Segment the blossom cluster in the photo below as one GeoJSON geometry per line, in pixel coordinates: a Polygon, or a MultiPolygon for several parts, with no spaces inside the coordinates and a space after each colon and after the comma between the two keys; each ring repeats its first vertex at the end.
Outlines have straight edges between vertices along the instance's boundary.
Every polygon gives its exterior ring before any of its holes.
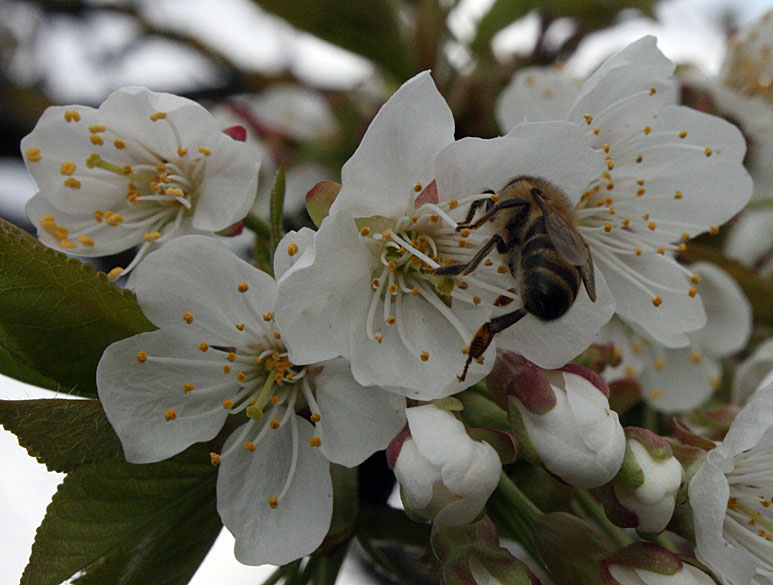
{"type": "MultiPolygon", "coordinates": [[[[671,439],[622,423],[614,402],[625,385],[635,387],[650,408],[663,413],[686,413],[706,403],[722,377],[720,359],[745,347],[751,331],[751,309],[736,282],[713,264],[682,262],[688,240],[716,230],[743,209],[752,195],[744,135],[726,120],[680,105],[673,65],[647,36],[608,58],[588,79],[578,83],[556,70],[522,69],[502,93],[497,108],[501,137],[455,139],[454,116],[428,71],[405,82],[380,109],[325,200],[310,192],[307,200],[319,225],[289,232],[273,246],[272,275],[239,258],[216,236],[245,218],[255,199],[260,159],[239,128],[222,128],[202,106],[183,98],[132,87],[115,92],[99,108],[49,107],[21,148],[39,189],[26,208],[42,242],[66,253],[99,257],[138,247],[132,262],[108,272],[112,281],[125,274],[144,314],[158,328],[108,346],[97,369],[98,395],[130,463],[166,460],[197,442],[209,442],[217,472],[218,514],[236,539],[236,558],[247,564],[284,564],[315,552],[326,537],[334,510],[330,463],[352,468],[384,448],[409,517],[434,523],[433,540],[479,520],[515,458],[543,470],[558,484],[591,491],[613,523],[649,536],[666,530],[678,505],[692,511],[697,559],[726,585],[761,585],[773,578],[773,392],[769,344],[740,374],[738,394],[747,402],[721,441],[699,438],[694,426],[671,439]],[[498,413],[497,424],[486,425],[471,394],[498,413]],[[594,368],[593,352],[605,355],[594,368]]],[[[711,579],[690,560],[643,543],[604,557],[597,567],[601,583],[708,583],[711,579]]],[[[479,557],[474,572],[492,574],[479,557]]]]}

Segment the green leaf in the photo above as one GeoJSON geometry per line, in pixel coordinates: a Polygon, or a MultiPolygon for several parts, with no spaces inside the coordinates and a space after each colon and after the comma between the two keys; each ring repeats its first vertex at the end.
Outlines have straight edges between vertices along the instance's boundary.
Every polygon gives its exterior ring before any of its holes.
{"type": "Polygon", "coordinates": [[[395,3],[389,0],[369,0],[365,2],[354,2],[350,0],[253,0],[262,8],[286,20],[297,28],[369,59],[381,66],[399,81],[407,79],[413,72],[413,67],[408,49],[402,37],[395,3]]]}
{"type": "Polygon", "coordinates": [[[206,448],[200,444],[167,461],[144,465],[135,465],[124,462],[111,462],[80,468],[68,475],[58,489],[37,532],[29,563],[22,576],[21,585],[56,585],[80,572],[75,582],[79,585],[185,585],[202,561],[220,530],[221,524],[217,514],[215,489],[216,469],[210,466],[206,448]]]}
{"type": "Polygon", "coordinates": [[[123,461],[122,448],[119,440],[109,423],[99,402],[95,400],[40,399],[32,400],[0,401],[0,425],[16,435],[21,446],[51,471],[69,472],[85,465],[106,461],[123,461]]]}
{"type": "Polygon", "coordinates": [[[282,225],[283,223],[283,215],[285,191],[285,173],[284,164],[280,163],[279,167],[275,176],[270,199],[270,245],[272,262],[276,247],[284,234],[282,225]]]}
{"type": "Polygon", "coordinates": [[[10,223],[0,220],[0,349],[0,372],[26,382],[41,384],[52,389],[56,383],[60,391],[96,397],[95,370],[103,351],[111,343],[138,333],[154,329],[153,325],[144,317],[132,293],[113,286],[104,274],[98,273],[91,267],[44,246],[10,223]]]}

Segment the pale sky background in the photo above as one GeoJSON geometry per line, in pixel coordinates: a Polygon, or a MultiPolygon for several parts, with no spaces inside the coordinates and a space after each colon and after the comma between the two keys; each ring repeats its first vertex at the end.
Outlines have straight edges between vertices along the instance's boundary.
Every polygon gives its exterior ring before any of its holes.
{"type": "MultiPolygon", "coordinates": [[[[201,37],[234,58],[241,67],[268,71],[287,64],[297,75],[322,83],[345,87],[365,80],[373,71],[365,61],[291,29],[288,25],[260,13],[249,0],[146,0],[148,16],[201,37]]],[[[140,52],[107,71],[96,71],[89,56],[115,47],[122,36],[132,34],[132,26],[125,18],[109,17],[93,23],[88,30],[74,28],[64,22],[47,30],[43,45],[22,53],[12,66],[22,78],[34,71],[46,71],[50,92],[63,102],[99,101],[110,91],[123,85],[139,84],[166,90],[183,89],[212,78],[213,73],[197,55],[161,42],[140,52]],[[78,42],[87,33],[89,43],[78,42]]],[[[643,19],[632,19],[587,39],[568,66],[577,75],[586,74],[611,52],[646,34],[657,35],[660,49],[674,61],[692,63],[709,75],[718,71],[724,55],[725,41],[718,19],[725,10],[734,10],[742,27],[773,7],[773,0],[669,0],[658,7],[659,23],[643,19]]],[[[47,472],[18,445],[14,436],[0,429],[0,511],[0,583],[17,583],[26,563],[35,531],[62,475],[47,472]]],[[[257,585],[272,569],[241,566],[232,556],[233,540],[225,530],[192,581],[192,585],[257,585]]],[[[34,194],[34,185],[18,161],[0,159],[0,205],[21,220],[24,201],[34,194]]],[[[529,48],[536,34],[536,19],[530,15],[498,35],[493,44],[498,55],[529,48]]],[[[475,22],[493,0],[463,0],[450,25],[462,40],[471,36],[475,22]]],[[[0,399],[52,397],[51,393],[0,376],[0,399]]],[[[19,31],[36,25],[33,13],[24,7],[0,0],[0,14],[19,31]]],[[[368,582],[355,562],[348,561],[339,585],[363,584],[368,582]]]]}

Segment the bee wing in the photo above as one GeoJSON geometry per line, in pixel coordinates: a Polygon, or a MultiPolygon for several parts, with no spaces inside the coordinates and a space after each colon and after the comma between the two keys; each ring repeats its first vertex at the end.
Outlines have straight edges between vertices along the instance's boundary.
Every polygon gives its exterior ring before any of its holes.
{"type": "Polygon", "coordinates": [[[586,260],[579,266],[580,274],[584,284],[587,293],[591,301],[595,302],[596,298],[594,268],[592,259],[589,248],[586,242],[583,241],[584,247],[586,248],[587,256],[586,260]]]}

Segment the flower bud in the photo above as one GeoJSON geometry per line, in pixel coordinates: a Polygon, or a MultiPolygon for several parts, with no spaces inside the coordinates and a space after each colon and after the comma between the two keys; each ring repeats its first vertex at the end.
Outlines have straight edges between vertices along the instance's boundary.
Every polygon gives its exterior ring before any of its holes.
{"type": "Polygon", "coordinates": [[[463,424],[451,413],[431,404],[406,409],[410,436],[403,433],[397,436],[388,450],[389,462],[401,487],[401,496],[407,513],[413,517],[434,521],[437,526],[459,526],[475,520],[481,513],[489,497],[498,484],[501,471],[501,463],[496,451],[486,443],[475,441],[469,437],[463,424]]]}
{"type": "Polygon", "coordinates": [[[714,585],[713,579],[708,575],[690,564],[681,562],[674,554],[652,544],[640,542],[630,545],[612,557],[602,562],[602,585],[714,585]]]}
{"type": "Polygon", "coordinates": [[[657,533],[665,529],[673,513],[677,494],[683,481],[684,473],[681,465],[673,456],[670,445],[660,437],[645,429],[630,427],[625,429],[627,441],[625,456],[622,467],[612,483],[612,490],[618,503],[632,513],[634,523],[625,525],[632,527],[643,533],[657,533]]]}
{"type": "Polygon", "coordinates": [[[607,397],[608,389],[599,375],[583,366],[569,365],[562,370],[543,370],[521,357],[509,352],[500,352],[488,382],[493,392],[506,397],[511,426],[520,443],[523,457],[534,463],[541,463],[547,469],[571,485],[586,488],[596,487],[607,483],[617,474],[625,453],[625,436],[616,413],[610,409],[607,397]]]}

